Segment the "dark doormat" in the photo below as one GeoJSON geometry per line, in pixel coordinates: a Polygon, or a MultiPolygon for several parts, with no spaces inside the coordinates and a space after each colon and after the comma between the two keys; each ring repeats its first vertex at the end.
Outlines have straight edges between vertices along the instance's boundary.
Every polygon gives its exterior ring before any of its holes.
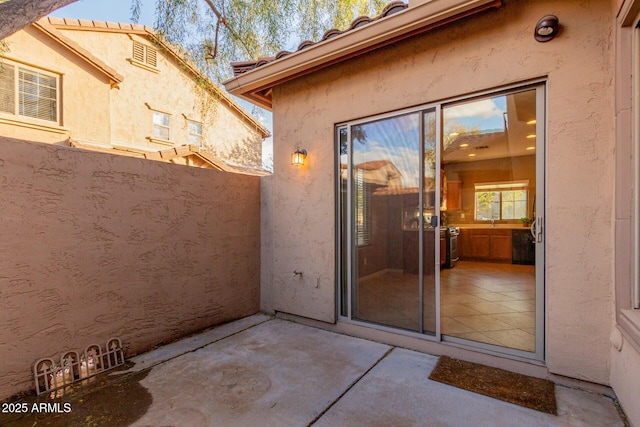
{"type": "Polygon", "coordinates": [[[500,369],[441,356],[438,361],[429,378],[433,380],[501,400],[550,414],[557,415],[557,409],[553,382],[546,380],[527,376],[500,369]]]}

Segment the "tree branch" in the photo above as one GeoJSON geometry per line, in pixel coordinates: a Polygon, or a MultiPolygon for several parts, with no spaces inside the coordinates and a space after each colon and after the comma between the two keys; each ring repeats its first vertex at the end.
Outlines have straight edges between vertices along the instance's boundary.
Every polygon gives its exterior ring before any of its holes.
{"type": "Polygon", "coordinates": [[[0,40],[5,38],[19,30],[29,25],[44,16],[59,8],[77,1],[78,0],[9,0],[0,3],[0,40]]]}

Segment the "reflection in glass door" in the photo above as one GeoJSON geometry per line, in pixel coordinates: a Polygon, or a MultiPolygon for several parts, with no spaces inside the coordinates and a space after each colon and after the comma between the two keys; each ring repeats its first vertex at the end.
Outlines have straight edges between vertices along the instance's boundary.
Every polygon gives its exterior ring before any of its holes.
{"type": "MultiPolygon", "coordinates": [[[[434,181],[435,158],[424,162],[430,169],[421,169],[421,160],[425,155],[423,132],[423,113],[418,112],[356,124],[339,129],[340,147],[340,194],[342,239],[341,247],[342,257],[342,283],[351,283],[350,292],[343,285],[341,310],[343,314],[349,312],[352,319],[419,332],[435,333],[436,314],[435,307],[435,230],[431,225],[431,218],[435,217],[433,188],[427,193],[421,192],[421,180],[434,181]]],[[[432,111],[428,117],[430,129],[430,153],[435,153],[435,115],[432,111]]]]}
{"type": "Polygon", "coordinates": [[[532,234],[532,223],[539,214],[540,204],[536,205],[538,189],[537,159],[539,132],[538,97],[543,91],[531,89],[442,106],[443,132],[441,166],[444,177],[443,209],[448,224],[456,226],[460,231],[456,239],[459,260],[453,268],[442,268],[440,279],[441,297],[441,333],[447,338],[462,339],[524,352],[541,354],[542,342],[537,342],[536,337],[542,337],[540,325],[543,316],[536,279],[536,270],[543,257],[536,259],[536,240],[542,236],[532,234]]]}
{"type": "Polygon", "coordinates": [[[339,240],[340,316],[349,320],[403,329],[462,344],[539,360],[544,359],[544,247],[543,242],[544,178],[544,84],[538,84],[465,100],[446,103],[353,122],[338,126],[339,156],[338,228],[339,240]]]}

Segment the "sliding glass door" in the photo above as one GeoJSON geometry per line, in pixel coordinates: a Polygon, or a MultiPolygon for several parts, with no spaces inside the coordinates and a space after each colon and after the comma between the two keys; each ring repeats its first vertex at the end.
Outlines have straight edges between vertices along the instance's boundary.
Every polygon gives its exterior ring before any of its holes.
{"type": "Polygon", "coordinates": [[[418,332],[425,331],[434,334],[436,329],[435,242],[437,216],[435,206],[436,161],[435,156],[435,109],[428,112],[415,112],[354,123],[338,129],[340,145],[340,184],[342,267],[342,281],[351,285],[342,287],[342,313],[356,320],[418,332]]]}
{"type": "Polygon", "coordinates": [[[342,124],[337,127],[336,137],[339,150],[338,206],[339,252],[339,313],[342,320],[369,324],[376,327],[401,329],[443,340],[529,358],[544,359],[543,211],[544,127],[544,84],[538,84],[465,99],[459,99],[342,124]]]}

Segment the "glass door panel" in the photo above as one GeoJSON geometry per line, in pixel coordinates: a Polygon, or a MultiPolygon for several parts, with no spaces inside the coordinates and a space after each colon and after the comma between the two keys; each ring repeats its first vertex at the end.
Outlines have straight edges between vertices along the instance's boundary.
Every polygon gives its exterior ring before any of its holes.
{"type": "Polygon", "coordinates": [[[444,187],[442,209],[447,223],[461,228],[460,234],[455,238],[460,259],[452,268],[444,268],[441,273],[441,331],[443,335],[520,351],[541,353],[541,344],[536,341],[538,323],[543,313],[537,298],[536,271],[536,246],[529,226],[536,216],[536,196],[539,189],[537,171],[538,110],[540,89],[533,89],[443,106],[442,166],[444,187]]]}
{"type": "Polygon", "coordinates": [[[339,147],[337,197],[338,248],[340,292],[339,314],[344,318],[422,333],[444,340],[528,358],[544,360],[544,173],[544,84],[538,84],[463,101],[446,103],[338,126],[336,136],[339,147]]]}
{"type": "Polygon", "coordinates": [[[420,114],[414,113],[354,125],[349,128],[351,151],[351,217],[354,230],[351,234],[354,258],[352,267],[351,318],[414,331],[420,331],[420,301],[419,297],[420,245],[419,231],[421,227],[419,198],[420,162],[420,114]]]}
{"type": "Polygon", "coordinates": [[[440,262],[436,262],[436,258],[440,261],[443,249],[441,244],[439,221],[435,221],[439,215],[439,201],[440,197],[436,197],[441,187],[440,178],[440,169],[437,162],[438,154],[436,150],[438,136],[436,114],[435,110],[423,112],[423,145],[424,149],[422,203],[425,222],[423,236],[423,248],[422,287],[422,303],[423,333],[436,336],[437,328],[436,282],[436,275],[439,271],[440,262]]]}

